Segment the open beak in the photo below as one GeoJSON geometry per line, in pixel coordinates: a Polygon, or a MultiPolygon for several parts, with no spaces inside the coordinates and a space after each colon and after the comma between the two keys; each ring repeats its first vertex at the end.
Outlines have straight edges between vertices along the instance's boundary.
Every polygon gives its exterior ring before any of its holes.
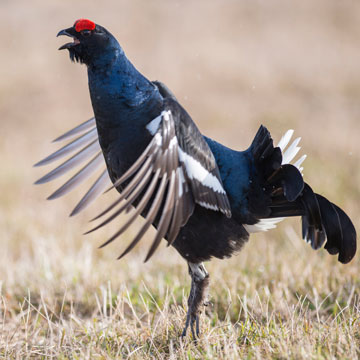
{"type": "Polygon", "coordinates": [[[65,29],[60,31],[57,35],[57,37],[60,36],[67,36],[72,37],[74,41],[65,44],[60,47],[59,50],[68,49],[69,49],[80,44],[80,42],[77,38],[76,35],[77,35],[76,31],[72,26],[71,28],[65,29]]]}

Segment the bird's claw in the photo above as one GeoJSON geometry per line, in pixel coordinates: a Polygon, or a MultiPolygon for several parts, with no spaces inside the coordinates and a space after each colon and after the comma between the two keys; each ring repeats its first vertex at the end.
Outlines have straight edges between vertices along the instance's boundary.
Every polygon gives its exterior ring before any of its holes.
{"type": "Polygon", "coordinates": [[[196,341],[199,338],[200,332],[199,315],[195,315],[187,313],[186,321],[185,326],[181,335],[183,337],[185,337],[188,329],[190,325],[190,327],[193,339],[196,341]]]}

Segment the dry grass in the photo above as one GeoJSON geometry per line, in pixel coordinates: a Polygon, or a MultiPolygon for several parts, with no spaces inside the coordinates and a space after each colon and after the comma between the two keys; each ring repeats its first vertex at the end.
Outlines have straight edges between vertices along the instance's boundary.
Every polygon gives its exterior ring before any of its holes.
{"type": "Polygon", "coordinates": [[[185,263],[173,249],[162,248],[148,264],[142,264],[147,245],[141,246],[119,263],[115,259],[135,231],[131,229],[123,238],[103,251],[96,248],[113,229],[86,237],[81,236],[94,210],[75,219],[67,219],[67,215],[80,194],[73,195],[56,202],[45,202],[44,197],[55,187],[35,188],[31,183],[42,174],[30,165],[53,149],[49,141],[64,130],[85,119],[91,114],[84,68],[70,64],[66,55],[55,50],[63,42],[53,37],[58,30],[68,26],[78,17],[88,17],[106,26],[117,35],[131,59],[150,79],[160,79],[169,85],[205,133],[235,148],[246,148],[260,123],[265,124],[277,139],[290,126],[302,139],[303,149],[309,156],[305,163],[305,177],[315,189],[346,209],[359,229],[360,221],[359,120],[360,6],[359,2],[329,0],[289,2],[277,0],[265,1],[139,1],[119,1],[47,2],[43,0],[0,2],[1,57],[0,84],[1,141],[0,146],[0,219],[1,241],[0,283],[0,356],[7,358],[199,358],[355,359],[360,357],[360,314],[359,257],[344,267],[322,250],[314,253],[299,237],[299,220],[289,220],[280,225],[278,230],[254,236],[241,254],[226,261],[213,261],[206,265],[211,275],[211,305],[202,317],[201,338],[196,345],[189,336],[182,341],[179,337],[184,321],[189,284],[185,263]]]}

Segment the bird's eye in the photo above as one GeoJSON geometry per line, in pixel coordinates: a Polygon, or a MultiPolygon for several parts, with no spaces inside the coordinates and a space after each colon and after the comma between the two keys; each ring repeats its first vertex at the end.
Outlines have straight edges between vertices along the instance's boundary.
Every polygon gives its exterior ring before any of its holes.
{"type": "Polygon", "coordinates": [[[85,37],[89,37],[91,35],[91,31],[89,30],[84,30],[80,33],[85,37]]]}

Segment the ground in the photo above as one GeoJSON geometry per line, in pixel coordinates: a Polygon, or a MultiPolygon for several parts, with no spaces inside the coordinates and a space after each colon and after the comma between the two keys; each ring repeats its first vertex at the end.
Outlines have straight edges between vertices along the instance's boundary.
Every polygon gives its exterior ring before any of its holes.
{"type": "Polygon", "coordinates": [[[64,131],[91,116],[85,67],[71,64],[66,53],[55,51],[64,41],[54,37],[59,30],[71,26],[76,18],[87,17],[105,26],[115,34],[136,66],[151,79],[163,81],[171,88],[205,134],[236,149],[246,149],[260,124],[267,126],[276,141],[290,127],[301,137],[302,153],[306,153],[304,176],[314,189],[345,209],[360,230],[360,141],[360,68],[360,6],[359,2],[329,0],[290,2],[277,0],[263,1],[139,1],[80,1],[76,3],[16,0],[0,2],[1,56],[0,87],[1,140],[0,145],[0,217],[1,239],[0,284],[0,356],[7,358],[57,358],[206,359],[215,358],[238,359],[355,359],[360,357],[359,256],[345,267],[324,250],[314,251],[301,238],[300,219],[286,220],[271,232],[253,235],[241,254],[224,261],[215,260],[205,265],[211,276],[210,304],[201,316],[201,337],[196,344],[190,336],[180,339],[186,312],[190,281],[185,263],[173,249],[162,246],[149,263],[143,264],[151,236],[121,261],[115,261],[142,221],[106,249],[97,248],[115,229],[114,225],[88,236],[81,235],[91,227],[87,221],[103,207],[105,200],[78,217],[68,219],[67,215],[84,190],[51,203],[45,199],[60,183],[39,187],[31,185],[44,172],[31,166],[57,147],[49,142],[64,131]]]}

